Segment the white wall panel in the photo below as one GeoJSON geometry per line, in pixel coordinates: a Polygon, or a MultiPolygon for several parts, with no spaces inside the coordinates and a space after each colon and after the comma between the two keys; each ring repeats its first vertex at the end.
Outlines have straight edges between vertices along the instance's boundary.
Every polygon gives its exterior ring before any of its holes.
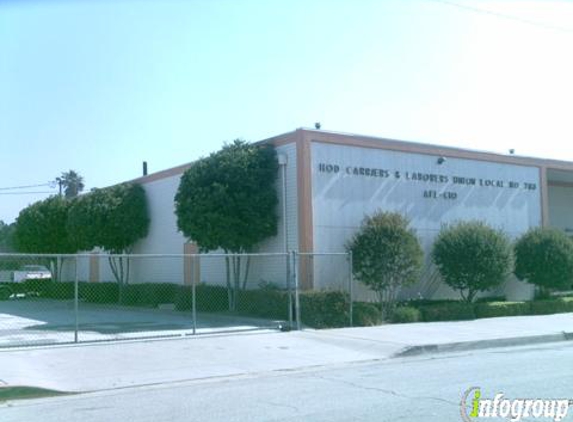
{"type": "MultiPolygon", "coordinates": [[[[496,228],[500,228],[514,237],[541,223],[539,168],[453,158],[448,158],[440,165],[437,156],[329,144],[314,142],[312,146],[312,187],[315,251],[326,252],[343,252],[345,243],[358,229],[363,218],[379,210],[399,212],[409,218],[427,252],[442,225],[462,220],[481,220],[496,228]],[[462,183],[462,177],[469,183],[462,183]]],[[[332,282],[343,269],[334,267],[330,271],[331,276],[324,276],[314,281],[320,288],[332,282]]],[[[439,296],[452,294],[439,285],[432,293],[439,296]]],[[[421,286],[417,286],[418,292],[429,290],[421,286]]]]}

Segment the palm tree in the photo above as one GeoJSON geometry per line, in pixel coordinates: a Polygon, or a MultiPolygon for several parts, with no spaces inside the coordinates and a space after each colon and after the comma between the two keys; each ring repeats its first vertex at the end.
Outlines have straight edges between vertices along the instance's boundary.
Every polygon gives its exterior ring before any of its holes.
{"type": "Polygon", "coordinates": [[[83,182],[83,177],[73,170],[69,170],[68,172],[63,172],[61,176],[56,178],[60,188],[60,196],[63,188],[65,197],[70,198],[76,197],[83,190],[85,186],[83,182]]]}

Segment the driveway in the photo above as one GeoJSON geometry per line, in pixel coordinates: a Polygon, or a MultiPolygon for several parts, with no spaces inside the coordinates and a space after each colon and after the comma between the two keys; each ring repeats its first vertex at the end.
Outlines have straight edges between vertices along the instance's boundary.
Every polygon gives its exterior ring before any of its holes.
{"type": "MultiPolygon", "coordinates": [[[[193,334],[192,313],[167,310],[87,303],[80,302],[78,308],[78,342],[104,341],[143,338],[184,336],[193,334]]],[[[0,301],[0,347],[11,347],[75,342],[76,320],[73,301],[31,298],[0,301]]],[[[200,334],[275,329],[279,326],[277,321],[253,318],[226,313],[219,314],[197,313],[196,333],[200,334]]]]}

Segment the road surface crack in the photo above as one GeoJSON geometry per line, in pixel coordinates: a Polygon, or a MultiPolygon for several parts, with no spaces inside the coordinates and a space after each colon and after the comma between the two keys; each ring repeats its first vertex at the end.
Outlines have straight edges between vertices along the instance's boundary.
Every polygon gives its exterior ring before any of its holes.
{"type": "Polygon", "coordinates": [[[300,413],[300,409],[297,407],[296,406],[282,403],[278,403],[269,401],[260,401],[260,403],[266,404],[277,407],[286,408],[293,410],[297,413],[300,413]]]}
{"type": "Polygon", "coordinates": [[[335,382],[346,385],[363,390],[374,391],[397,397],[404,398],[411,400],[429,400],[441,402],[450,405],[454,406],[459,407],[459,402],[455,402],[444,399],[439,397],[429,396],[412,396],[401,393],[399,393],[394,390],[381,388],[379,387],[366,386],[350,381],[332,378],[316,375],[319,378],[328,381],[335,382]]]}

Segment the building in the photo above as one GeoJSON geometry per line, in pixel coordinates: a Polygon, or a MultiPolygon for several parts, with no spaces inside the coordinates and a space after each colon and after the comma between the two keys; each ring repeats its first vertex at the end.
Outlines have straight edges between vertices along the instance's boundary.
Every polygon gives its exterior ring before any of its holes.
{"type": "MultiPolygon", "coordinates": [[[[285,175],[286,195],[280,177],[278,185],[281,210],[286,196],[287,249],[305,252],[342,252],[346,242],[359,226],[365,215],[380,209],[400,212],[409,218],[427,252],[441,226],[455,221],[478,219],[503,230],[514,238],[535,226],[550,225],[569,233],[573,230],[573,163],[568,162],[499,154],[318,130],[300,129],[262,141],[275,145],[278,153],[286,162],[280,174],[285,175]]],[[[134,254],[177,254],[197,252],[197,246],[189,242],[177,231],[173,201],[182,173],[193,164],[187,164],[135,179],[144,186],[148,196],[151,219],[149,235],[135,246],[134,254]]],[[[139,281],[168,281],[187,283],[194,277],[206,282],[220,282],[221,262],[202,260],[200,269],[187,263],[135,263],[133,275],[139,281]]],[[[341,283],[341,274],[348,274],[346,262],[341,258],[316,257],[303,263],[300,278],[302,286],[307,289],[331,288],[341,283]]],[[[443,284],[427,258],[423,282],[405,292],[405,296],[450,297],[453,293],[443,284]]],[[[284,282],[284,262],[272,262],[259,262],[253,270],[254,281],[284,282]]],[[[510,279],[503,290],[493,294],[506,294],[511,300],[532,297],[532,287],[510,279]]],[[[267,240],[260,247],[261,252],[283,252],[286,245],[280,229],[277,237],[267,240]]],[[[92,261],[90,279],[105,278],[92,261]]],[[[279,228],[286,223],[281,211],[279,228]]],[[[366,289],[358,294],[368,295],[366,289]]]]}

